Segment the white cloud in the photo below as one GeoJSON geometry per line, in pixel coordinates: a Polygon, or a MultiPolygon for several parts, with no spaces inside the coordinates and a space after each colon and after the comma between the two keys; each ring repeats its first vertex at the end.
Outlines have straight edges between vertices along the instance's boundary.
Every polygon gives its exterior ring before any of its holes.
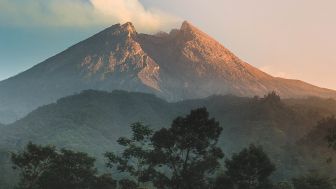
{"type": "Polygon", "coordinates": [[[180,19],[156,9],[147,9],[137,0],[88,0],[86,1],[80,0],[24,0],[26,1],[17,0],[0,0],[0,25],[7,25],[29,27],[81,27],[104,26],[108,26],[117,23],[123,23],[128,21],[133,22],[139,32],[155,32],[161,30],[165,30],[169,29],[177,24],[180,19]]]}
{"type": "Polygon", "coordinates": [[[275,77],[288,78],[286,79],[293,78],[291,79],[295,78],[293,74],[288,73],[281,71],[277,71],[277,69],[272,66],[268,65],[269,66],[265,66],[259,67],[259,69],[275,77]]]}

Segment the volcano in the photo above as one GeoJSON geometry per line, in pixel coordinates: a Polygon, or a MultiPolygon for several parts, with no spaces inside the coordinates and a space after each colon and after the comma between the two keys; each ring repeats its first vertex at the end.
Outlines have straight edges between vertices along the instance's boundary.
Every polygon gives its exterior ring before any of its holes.
{"type": "Polygon", "coordinates": [[[316,96],[326,98],[336,98],[336,91],[317,87],[298,80],[293,80],[274,77],[254,67],[243,61],[214,39],[185,20],[180,29],[173,29],[168,33],[162,32],[152,35],[138,33],[132,23],[116,24],[50,58],[26,71],[6,80],[0,82],[0,118],[0,122],[8,123],[20,118],[39,106],[51,103],[62,97],[78,93],[83,90],[90,89],[107,91],[118,90],[151,93],[170,101],[201,98],[213,95],[219,95],[230,94],[240,96],[261,96],[271,91],[276,91],[282,98],[302,98],[310,96],[316,96]]]}

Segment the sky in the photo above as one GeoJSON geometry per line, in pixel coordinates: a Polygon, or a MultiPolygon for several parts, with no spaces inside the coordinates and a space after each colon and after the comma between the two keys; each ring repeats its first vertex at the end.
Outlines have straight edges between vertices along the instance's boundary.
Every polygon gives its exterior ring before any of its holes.
{"type": "Polygon", "coordinates": [[[178,27],[182,20],[187,20],[216,39],[242,59],[252,65],[275,76],[302,80],[326,88],[336,89],[336,10],[336,0],[330,0],[257,0],[251,1],[243,0],[105,0],[0,0],[0,80],[13,76],[62,51],[74,44],[116,23],[133,22],[139,32],[154,33],[160,30],[167,31],[171,28],[178,27]]]}

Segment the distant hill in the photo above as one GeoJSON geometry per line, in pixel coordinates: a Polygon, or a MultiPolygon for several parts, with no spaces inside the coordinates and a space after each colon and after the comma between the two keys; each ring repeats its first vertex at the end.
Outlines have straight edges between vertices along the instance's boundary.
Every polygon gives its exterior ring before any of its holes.
{"type": "Polygon", "coordinates": [[[312,161],[298,150],[298,141],[307,135],[316,124],[316,122],[325,116],[336,114],[336,101],[316,98],[292,100],[281,100],[275,95],[270,95],[264,98],[251,98],[231,96],[213,96],[202,99],[189,100],[173,103],[168,102],[150,94],[120,91],[108,92],[88,90],[78,94],[60,99],[55,103],[41,107],[14,123],[0,127],[0,149],[14,150],[20,149],[29,141],[41,144],[53,144],[59,146],[87,152],[98,158],[98,163],[102,165],[102,154],[107,151],[120,149],[115,140],[121,136],[128,136],[130,132],[129,125],[134,122],[141,121],[155,129],[168,126],[175,117],[186,114],[192,109],[200,107],[207,107],[212,117],[216,118],[224,129],[220,139],[220,144],[227,156],[242,149],[251,143],[262,144],[278,167],[275,178],[286,178],[304,171],[321,166],[322,161],[312,161]],[[309,159],[309,166],[305,165],[309,159]]]}
{"type": "Polygon", "coordinates": [[[248,96],[261,95],[274,90],[284,98],[315,96],[336,98],[336,91],[321,88],[296,80],[277,78],[265,73],[241,60],[217,41],[188,22],[184,22],[180,29],[174,29],[169,33],[162,33],[155,35],[139,34],[131,23],[114,25],[83,41],[50,58],[26,71],[6,80],[0,82],[0,122],[10,123],[20,118],[40,106],[54,102],[60,98],[88,89],[111,91],[116,89],[151,93],[170,101],[208,97],[212,95],[220,95],[231,94],[241,96],[248,96]]]}

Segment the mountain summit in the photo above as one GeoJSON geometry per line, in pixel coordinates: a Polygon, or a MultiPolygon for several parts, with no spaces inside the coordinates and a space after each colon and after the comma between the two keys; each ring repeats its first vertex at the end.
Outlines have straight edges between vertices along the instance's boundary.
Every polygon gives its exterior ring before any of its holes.
{"type": "Polygon", "coordinates": [[[132,23],[116,24],[54,56],[24,72],[4,81],[0,82],[0,115],[7,115],[0,118],[0,122],[9,122],[21,117],[39,106],[53,102],[62,97],[88,89],[93,89],[110,91],[116,89],[151,93],[171,101],[195,98],[200,98],[216,94],[231,94],[243,96],[263,95],[268,92],[275,90],[283,97],[304,97],[309,96],[336,97],[336,91],[321,88],[296,80],[290,80],[273,77],[242,61],[217,41],[185,20],[180,29],[174,29],[168,33],[162,32],[154,35],[142,34],[138,33],[132,23]]]}

